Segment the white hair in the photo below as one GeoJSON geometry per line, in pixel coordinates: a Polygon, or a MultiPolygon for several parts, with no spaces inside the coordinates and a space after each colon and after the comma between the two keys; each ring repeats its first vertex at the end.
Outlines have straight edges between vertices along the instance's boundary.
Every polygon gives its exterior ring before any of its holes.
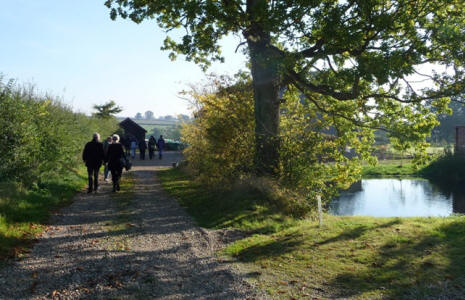
{"type": "Polygon", "coordinates": [[[93,139],[97,141],[100,141],[100,137],[99,133],[95,132],[94,134],[93,132],[93,139]]]}
{"type": "Polygon", "coordinates": [[[119,142],[120,138],[119,135],[115,134],[112,135],[112,140],[117,141],[115,142],[119,142]]]}

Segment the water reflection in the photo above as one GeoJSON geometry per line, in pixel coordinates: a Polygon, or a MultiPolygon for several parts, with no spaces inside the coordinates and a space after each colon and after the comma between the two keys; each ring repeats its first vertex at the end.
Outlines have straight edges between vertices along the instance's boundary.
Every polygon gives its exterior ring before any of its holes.
{"type": "Polygon", "coordinates": [[[342,193],[340,197],[332,201],[329,208],[330,213],[334,215],[365,216],[385,217],[434,216],[447,216],[453,213],[465,213],[465,194],[463,190],[446,190],[432,184],[429,181],[420,179],[364,179],[361,183],[361,187],[358,191],[353,189],[342,193]]]}

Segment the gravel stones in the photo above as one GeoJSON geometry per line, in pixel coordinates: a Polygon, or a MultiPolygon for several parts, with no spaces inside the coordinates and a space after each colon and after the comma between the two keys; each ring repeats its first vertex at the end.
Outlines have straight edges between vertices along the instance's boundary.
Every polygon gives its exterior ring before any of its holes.
{"type": "Polygon", "coordinates": [[[121,220],[117,204],[111,192],[111,184],[102,183],[100,193],[87,195],[83,193],[77,195],[72,205],[62,210],[50,219],[53,225],[49,226],[27,257],[10,262],[0,270],[0,299],[206,299],[264,299],[263,295],[258,294],[229,264],[219,262],[214,255],[215,250],[222,247],[223,242],[241,234],[233,231],[210,232],[197,226],[176,201],[163,192],[154,172],[157,169],[170,166],[172,161],[179,161],[180,155],[176,153],[166,153],[164,161],[134,161],[133,172],[136,179],[133,196],[128,207],[125,211],[126,226],[111,227],[107,224],[113,224],[121,220]]]}

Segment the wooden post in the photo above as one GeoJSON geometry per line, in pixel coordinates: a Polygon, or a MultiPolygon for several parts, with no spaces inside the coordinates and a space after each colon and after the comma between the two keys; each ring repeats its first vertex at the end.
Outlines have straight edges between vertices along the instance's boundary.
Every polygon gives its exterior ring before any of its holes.
{"type": "Polygon", "coordinates": [[[318,212],[319,214],[319,227],[321,228],[323,224],[322,206],[321,200],[321,196],[319,195],[317,195],[318,212]]]}

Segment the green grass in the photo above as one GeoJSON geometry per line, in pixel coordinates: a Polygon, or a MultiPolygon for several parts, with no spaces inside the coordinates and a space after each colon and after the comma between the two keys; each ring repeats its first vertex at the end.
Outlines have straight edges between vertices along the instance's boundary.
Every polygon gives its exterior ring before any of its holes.
{"type": "Polygon", "coordinates": [[[83,167],[75,172],[64,177],[55,178],[43,183],[43,185],[40,189],[28,190],[15,183],[0,183],[0,260],[10,257],[22,255],[34,241],[36,236],[43,231],[51,210],[55,209],[63,205],[68,204],[77,191],[82,189],[86,183],[87,175],[83,167]]]}
{"type": "Polygon", "coordinates": [[[175,196],[200,225],[210,228],[237,228],[249,232],[248,237],[230,244],[222,253],[234,257],[240,262],[250,279],[276,299],[300,299],[310,295],[320,298],[338,298],[373,299],[385,298],[398,299],[453,298],[465,298],[465,217],[459,216],[444,218],[397,218],[341,217],[325,215],[323,228],[319,228],[317,221],[289,219],[261,204],[261,200],[252,195],[232,196],[218,192],[210,192],[193,181],[179,169],[160,172],[164,188],[175,196]]]}
{"type": "Polygon", "coordinates": [[[231,191],[213,190],[205,188],[190,179],[188,175],[180,169],[174,169],[159,171],[158,174],[162,181],[163,188],[178,199],[179,202],[196,221],[200,226],[210,228],[237,228],[247,232],[259,232],[264,233],[275,232],[291,225],[295,222],[292,218],[280,214],[277,209],[265,204],[266,202],[261,193],[255,190],[244,187],[239,187],[231,191]]]}
{"type": "Polygon", "coordinates": [[[378,164],[374,166],[370,165],[364,165],[362,171],[362,177],[378,177],[401,176],[418,176],[419,172],[411,162],[411,160],[380,160],[378,164]]]}

